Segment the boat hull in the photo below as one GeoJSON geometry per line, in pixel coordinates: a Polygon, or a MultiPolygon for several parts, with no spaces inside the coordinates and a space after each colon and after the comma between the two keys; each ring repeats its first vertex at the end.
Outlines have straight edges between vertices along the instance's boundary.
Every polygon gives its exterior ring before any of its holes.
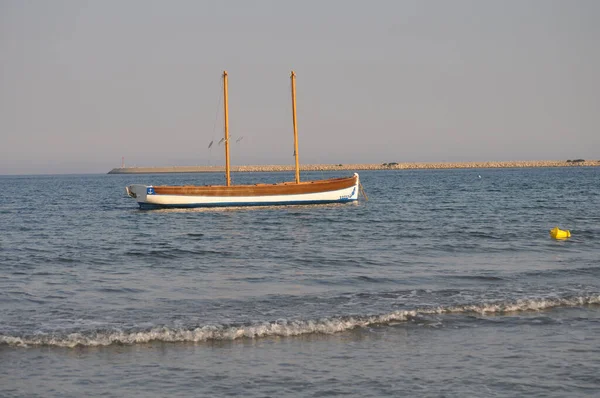
{"type": "Polygon", "coordinates": [[[141,209],[215,207],[254,206],[294,205],[338,203],[352,202],[358,200],[359,180],[358,174],[355,173],[353,177],[303,182],[299,184],[291,183],[244,185],[227,187],[223,186],[151,186],[135,184],[126,187],[127,194],[136,199],[141,209]]]}

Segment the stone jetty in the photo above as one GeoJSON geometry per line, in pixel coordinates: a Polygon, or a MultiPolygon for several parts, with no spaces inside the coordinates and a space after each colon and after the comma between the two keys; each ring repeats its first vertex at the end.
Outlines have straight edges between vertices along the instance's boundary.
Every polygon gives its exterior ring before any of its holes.
{"type": "MultiPolygon", "coordinates": [[[[345,170],[349,171],[372,170],[400,170],[423,169],[457,169],[516,168],[552,167],[581,167],[600,166],[600,161],[576,159],[577,160],[558,161],[554,160],[542,161],[508,161],[428,163],[414,162],[393,162],[373,164],[313,164],[301,165],[301,171],[336,171],[345,170]]],[[[167,173],[197,173],[224,172],[224,166],[172,166],[170,167],[128,167],[111,169],[107,174],[144,174],[167,173]]],[[[245,166],[231,166],[231,172],[279,172],[294,171],[294,165],[249,165],[245,166]]]]}

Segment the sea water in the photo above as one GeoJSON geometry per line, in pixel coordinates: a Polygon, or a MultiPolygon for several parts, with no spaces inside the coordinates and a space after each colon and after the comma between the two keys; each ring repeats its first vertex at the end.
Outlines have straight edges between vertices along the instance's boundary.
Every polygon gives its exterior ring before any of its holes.
{"type": "MultiPolygon", "coordinates": [[[[224,178],[219,174],[0,176],[0,397],[61,397],[316,396],[495,396],[598,396],[600,390],[600,168],[571,168],[386,171],[366,171],[359,174],[370,200],[351,204],[316,206],[142,211],[123,189],[127,184],[217,184],[224,178]],[[572,231],[570,240],[551,240],[548,231],[555,226],[572,231]]],[[[277,182],[294,179],[291,173],[234,173],[234,183],[277,182]]],[[[302,179],[329,178],[345,173],[302,173],[302,179]]]]}

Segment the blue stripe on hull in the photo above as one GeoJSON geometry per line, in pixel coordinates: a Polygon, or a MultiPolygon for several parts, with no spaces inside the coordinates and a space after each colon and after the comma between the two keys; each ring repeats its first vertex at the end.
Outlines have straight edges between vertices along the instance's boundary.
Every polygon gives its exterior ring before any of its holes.
{"type": "Polygon", "coordinates": [[[160,204],[155,204],[140,202],[138,202],[140,209],[146,210],[176,208],[199,208],[203,207],[207,208],[214,207],[245,207],[268,206],[302,205],[321,204],[342,203],[346,203],[355,201],[358,199],[339,199],[337,200],[327,200],[305,201],[300,201],[270,202],[266,203],[262,202],[245,202],[233,203],[229,202],[225,203],[207,203],[185,204],[166,205],[160,204]]]}

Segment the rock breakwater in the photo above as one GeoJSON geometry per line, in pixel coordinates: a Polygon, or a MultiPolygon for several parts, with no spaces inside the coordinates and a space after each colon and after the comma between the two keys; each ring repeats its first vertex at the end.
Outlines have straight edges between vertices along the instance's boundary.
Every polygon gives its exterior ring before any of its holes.
{"type": "MultiPolygon", "coordinates": [[[[446,162],[432,163],[410,162],[396,162],[376,164],[309,164],[300,166],[302,171],[327,171],[346,170],[350,171],[369,170],[398,170],[421,169],[459,169],[470,168],[474,169],[497,168],[522,168],[545,167],[581,167],[600,166],[600,161],[579,160],[575,161],[550,161],[499,161],[477,162],[446,162]]],[[[224,166],[173,166],[169,167],[129,167],[112,169],[108,174],[143,174],[166,173],[191,173],[214,172],[224,172],[224,166]]],[[[293,165],[250,165],[246,166],[231,166],[231,172],[282,172],[295,170],[293,165]]]]}

